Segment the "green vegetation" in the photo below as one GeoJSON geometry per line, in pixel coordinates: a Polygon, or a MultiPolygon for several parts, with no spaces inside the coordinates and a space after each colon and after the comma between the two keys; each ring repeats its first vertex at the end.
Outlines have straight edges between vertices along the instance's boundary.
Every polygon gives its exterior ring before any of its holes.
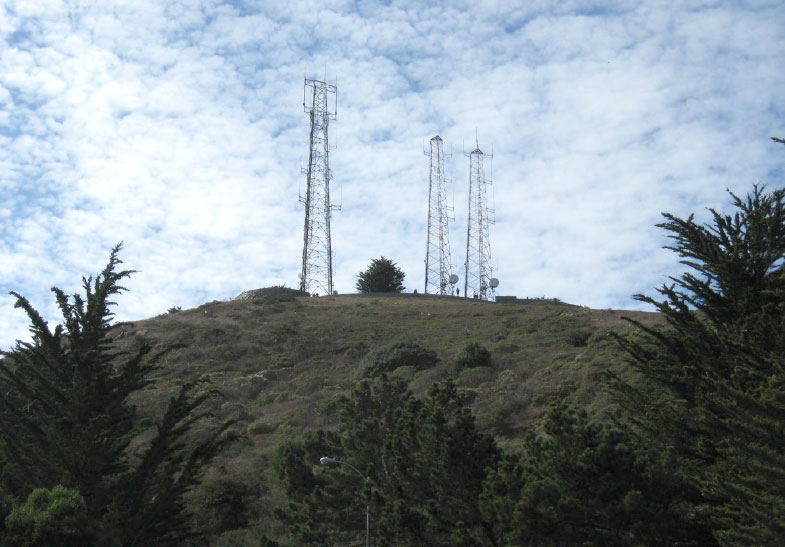
{"type": "Polygon", "coordinates": [[[36,338],[7,354],[0,364],[0,540],[7,545],[152,545],[271,546],[364,545],[368,511],[372,541],[380,546],[510,547],[520,545],[778,545],[785,536],[785,396],[785,191],[755,187],[744,199],[733,195],[734,215],[714,212],[707,226],[666,214],[664,224],[676,253],[691,270],[658,289],[661,300],[638,295],[658,313],[595,311],[544,299],[497,305],[452,297],[378,298],[356,295],[307,298],[280,289],[251,291],[231,302],[214,302],[132,324],[110,325],[109,300],[129,272],[115,272],[116,252],[97,281],[85,280],[86,298],[57,295],[65,323],[52,332],[22,296],[17,302],[30,316],[36,338]],[[227,422],[248,433],[228,450],[227,422]],[[340,462],[335,468],[319,464],[324,455],[340,462]]]}
{"type": "Polygon", "coordinates": [[[292,545],[339,545],[360,544],[365,532],[364,505],[368,504],[373,520],[373,534],[379,546],[451,546],[485,534],[478,503],[486,470],[495,466],[499,453],[491,436],[476,431],[472,414],[464,407],[454,383],[435,384],[424,399],[414,397],[403,384],[383,378],[374,384],[364,381],[348,396],[341,397],[338,402],[340,425],[336,431],[320,431],[307,435],[303,441],[288,442],[279,449],[276,468],[291,503],[277,514],[291,531],[292,545]],[[326,454],[358,467],[368,480],[365,484],[358,475],[338,469],[314,468],[313,464],[326,454]]]}
{"type": "Polygon", "coordinates": [[[152,355],[152,347],[142,344],[133,352],[119,352],[112,348],[110,298],[123,290],[118,283],[133,272],[117,271],[119,246],[112,251],[108,265],[96,279],[83,279],[85,295],[68,298],[60,289],[52,289],[65,321],[53,331],[24,297],[15,293],[18,307],[24,309],[30,319],[33,343],[19,343],[0,363],[0,487],[11,503],[0,538],[3,545],[138,545],[157,546],[178,545],[195,532],[184,497],[198,481],[202,469],[233,439],[225,424],[211,423],[207,407],[217,394],[202,381],[185,382],[167,404],[161,421],[145,426],[128,399],[151,384],[150,377],[163,353],[152,355]]]}
{"type": "Polygon", "coordinates": [[[461,352],[456,359],[456,365],[459,370],[467,368],[486,367],[490,367],[492,363],[490,351],[482,345],[476,342],[470,342],[465,344],[461,352]]]}
{"type": "Polygon", "coordinates": [[[690,493],[698,520],[710,526],[716,539],[722,545],[780,545],[785,535],[785,444],[782,433],[785,405],[783,394],[785,366],[785,189],[767,193],[757,186],[744,199],[731,194],[736,211],[732,216],[712,211],[712,224],[704,226],[666,214],[662,227],[670,233],[674,250],[692,270],[659,289],[662,301],[640,295],[638,299],[655,305],[667,320],[668,328],[656,329],[639,325],[645,339],[622,341],[643,381],[634,384],[616,382],[621,401],[630,411],[629,422],[643,441],[675,458],[675,472],[690,493]]]}
{"type": "Polygon", "coordinates": [[[496,469],[489,471],[481,501],[483,515],[496,536],[494,541],[482,545],[585,545],[608,546],[637,545],[703,545],[707,537],[706,529],[693,527],[681,499],[681,482],[672,478],[671,462],[668,458],[654,459],[647,449],[621,428],[607,424],[591,423],[585,411],[577,411],[558,404],[546,414],[543,426],[544,436],[529,432],[521,452],[508,455],[496,469]]]}
{"type": "MultiPolygon", "coordinates": [[[[154,375],[156,383],[133,395],[133,401],[145,419],[159,419],[164,404],[181,383],[207,374],[226,399],[213,409],[217,420],[233,419],[248,436],[230,451],[218,455],[206,471],[203,483],[192,490],[187,501],[204,536],[214,546],[258,546],[262,534],[281,545],[298,544],[297,535],[276,514],[289,506],[284,480],[277,475],[278,447],[291,443],[299,444],[321,429],[326,434],[337,430],[343,421],[340,400],[354,391],[367,363],[387,363],[390,384],[402,380],[413,398],[425,401],[433,385],[455,376],[454,387],[464,409],[472,414],[476,432],[493,436],[497,447],[511,454],[519,452],[527,431],[540,428],[543,415],[552,404],[563,401],[590,407],[594,416],[610,404],[596,377],[611,364],[620,375],[625,373],[621,349],[608,336],[613,332],[631,333],[634,328],[620,319],[620,312],[591,310],[545,300],[493,305],[459,298],[372,298],[356,295],[317,298],[283,297],[270,295],[209,304],[139,322],[114,326],[116,348],[131,349],[144,340],[159,347],[177,347],[166,354],[154,375]],[[493,365],[459,369],[457,363],[465,348],[477,346],[487,349],[493,365]],[[569,338],[570,330],[581,327],[593,332],[585,347],[576,347],[569,338]],[[414,359],[395,361],[395,356],[415,355],[414,359]]],[[[346,469],[320,467],[319,458],[326,455],[341,459],[342,453],[303,456],[303,465],[321,479],[326,472],[340,475],[357,512],[346,509],[352,527],[344,531],[360,543],[365,529],[362,481],[346,469]]],[[[627,312],[647,325],[658,322],[659,315],[641,312],[627,312]]],[[[349,459],[366,472],[365,464],[356,457],[349,459]]],[[[383,379],[371,375],[370,390],[383,379]]]]}
{"type": "Polygon", "coordinates": [[[422,347],[418,343],[406,342],[398,342],[393,344],[380,347],[371,351],[360,361],[359,374],[360,378],[374,378],[394,371],[400,367],[406,366],[413,367],[416,371],[432,367],[439,361],[435,352],[422,347]]]}
{"type": "MultiPolygon", "coordinates": [[[[278,512],[293,545],[361,542],[361,528],[339,525],[329,515],[359,515],[363,499],[378,523],[373,535],[380,545],[458,545],[476,547],[506,545],[777,545],[785,532],[785,444],[782,440],[785,327],[785,189],[767,193],[757,186],[744,200],[732,194],[735,215],[713,214],[713,223],[706,227],[665,213],[664,228],[675,242],[672,248],[692,270],[659,289],[664,301],[638,296],[657,307],[668,323],[648,326],[637,320],[637,332],[618,338],[638,375],[623,378],[620,372],[606,372],[620,405],[594,417],[560,403],[547,414],[540,432],[528,431],[521,445],[503,448],[477,430],[460,397],[434,400],[432,394],[456,392],[452,381],[434,384],[427,399],[391,396],[385,376],[374,392],[365,384],[352,400],[343,399],[339,427],[305,437],[278,469],[288,494],[291,513],[278,512]],[[363,495],[346,498],[348,488],[318,482],[308,462],[316,461],[318,451],[351,459],[367,478],[363,495]],[[411,417],[424,407],[434,409],[421,420],[411,417]],[[471,453],[463,463],[449,459],[471,453]],[[445,506],[451,516],[448,523],[442,516],[445,506]],[[451,423],[448,415],[467,417],[451,423]],[[466,463],[481,462],[475,469],[466,463]]],[[[593,330],[574,320],[567,341],[574,349],[588,346],[593,330]]],[[[455,363],[478,362],[479,344],[468,343],[455,363]]]]}
{"type": "Polygon", "coordinates": [[[382,256],[378,259],[373,259],[366,270],[358,274],[358,278],[356,284],[357,291],[361,293],[388,292],[402,292],[404,289],[403,282],[405,275],[397,266],[393,261],[382,256]]]}
{"type": "Polygon", "coordinates": [[[39,488],[32,491],[24,503],[13,506],[5,521],[6,531],[3,538],[4,544],[31,547],[42,545],[55,545],[67,547],[78,547],[90,544],[92,540],[89,523],[87,518],[88,512],[84,499],[78,491],[58,485],[51,489],[39,488]]]}

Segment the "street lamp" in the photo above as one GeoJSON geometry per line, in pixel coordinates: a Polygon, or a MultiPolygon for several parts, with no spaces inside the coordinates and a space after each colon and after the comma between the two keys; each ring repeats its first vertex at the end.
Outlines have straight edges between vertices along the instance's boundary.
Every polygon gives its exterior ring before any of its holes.
{"type": "MultiPolygon", "coordinates": [[[[339,465],[344,465],[350,468],[362,478],[365,482],[367,488],[368,478],[353,465],[336,459],[325,456],[325,457],[320,458],[320,465],[335,467],[339,465]]],[[[366,547],[369,547],[370,529],[370,512],[369,503],[366,501],[366,547]]]]}

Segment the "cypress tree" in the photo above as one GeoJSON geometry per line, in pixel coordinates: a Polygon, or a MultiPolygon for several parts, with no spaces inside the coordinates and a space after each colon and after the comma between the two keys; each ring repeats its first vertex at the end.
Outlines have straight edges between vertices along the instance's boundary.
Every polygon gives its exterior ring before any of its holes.
{"type": "Polygon", "coordinates": [[[706,531],[690,525],[689,508],[682,503],[681,484],[672,474],[672,459],[667,457],[656,459],[633,437],[615,425],[590,422],[585,411],[576,411],[563,404],[549,410],[543,424],[543,434],[528,433],[519,456],[509,455],[487,478],[480,505],[487,521],[493,523],[498,546],[535,545],[549,546],[572,545],[619,546],[630,545],[705,545],[706,531]]]}
{"type": "Polygon", "coordinates": [[[372,260],[367,269],[361,272],[357,276],[356,287],[358,291],[362,293],[383,292],[402,292],[404,289],[403,282],[406,274],[391,260],[383,256],[372,260]]]}
{"type": "Polygon", "coordinates": [[[694,496],[694,507],[707,513],[715,537],[722,545],[781,544],[785,534],[785,447],[785,391],[785,268],[785,189],[766,193],[765,188],[756,186],[744,199],[731,194],[735,213],[725,215],[711,209],[711,224],[699,226],[692,216],[684,220],[668,213],[660,227],[668,231],[673,243],[670,247],[690,270],[658,289],[661,300],[637,294],[636,299],[654,305],[668,322],[665,328],[652,328],[637,324],[643,340],[621,339],[643,381],[635,387],[616,381],[621,402],[630,412],[631,424],[656,447],[673,452],[678,460],[678,472],[694,496]]]}
{"type": "Polygon", "coordinates": [[[164,351],[155,352],[147,343],[128,353],[119,352],[112,342],[112,298],[125,290],[119,283],[134,272],[118,270],[120,244],[112,250],[108,264],[98,276],[83,279],[84,295],[68,296],[56,287],[52,289],[64,320],[53,331],[25,297],[12,293],[31,321],[32,342],[18,342],[13,352],[4,352],[0,365],[0,484],[4,493],[22,501],[36,489],[66,488],[84,501],[85,525],[94,545],[151,546],[175,545],[193,532],[182,495],[198,481],[200,471],[233,437],[227,431],[229,424],[208,426],[206,403],[218,394],[203,381],[189,382],[173,397],[150,442],[139,451],[131,451],[130,444],[143,430],[128,397],[151,383],[151,375],[164,351]],[[200,441],[190,443],[189,432],[198,423],[204,430],[200,441]]]}

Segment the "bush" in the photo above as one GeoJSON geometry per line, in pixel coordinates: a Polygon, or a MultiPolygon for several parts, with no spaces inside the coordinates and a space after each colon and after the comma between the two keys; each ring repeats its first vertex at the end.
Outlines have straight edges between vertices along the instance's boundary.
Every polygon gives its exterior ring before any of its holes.
{"type": "Polygon", "coordinates": [[[458,385],[464,387],[478,387],[485,383],[492,381],[494,376],[493,368],[489,367],[470,367],[472,368],[467,368],[460,373],[457,380],[458,385]]]}
{"type": "Polygon", "coordinates": [[[436,353],[412,342],[398,342],[371,350],[360,362],[358,377],[365,378],[374,378],[393,371],[401,366],[411,366],[418,370],[424,369],[434,365],[439,361],[436,353]]]}
{"type": "Polygon", "coordinates": [[[250,424],[247,428],[247,433],[249,436],[262,435],[273,433],[277,428],[277,424],[263,421],[257,421],[250,424]]]}
{"type": "Polygon", "coordinates": [[[396,379],[407,382],[413,381],[417,371],[415,367],[407,365],[396,368],[390,375],[391,378],[396,379]]]}
{"type": "Polygon", "coordinates": [[[33,490],[25,502],[14,507],[6,522],[9,534],[6,540],[12,545],[22,547],[32,547],[38,545],[56,545],[64,547],[85,545],[90,543],[90,537],[86,529],[87,511],[84,498],[76,490],[57,485],[52,489],[40,488],[33,490]]]}
{"type": "Polygon", "coordinates": [[[570,344],[574,347],[585,347],[588,343],[588,341],[592,333],[589,329],[585,328],[576,328],[571,330],[568,334],[568,340],[570,344]]]}
{"type": "Polygon", "coordinates": [[[467,368],[484,367],[490,367],[492,364],[491,359],[491,355],[488,349],[476,342],[467,342],[464,346],[461,352],[456,359],[456,365],[459,370],[467,368]]]}

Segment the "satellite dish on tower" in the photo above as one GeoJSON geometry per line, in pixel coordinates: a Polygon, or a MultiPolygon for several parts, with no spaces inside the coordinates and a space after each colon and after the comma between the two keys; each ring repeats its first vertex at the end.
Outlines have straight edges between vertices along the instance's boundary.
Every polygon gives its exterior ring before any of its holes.
{"type": "Polygon", "coordinates": [[[492,278],[489,283],[491,288],[495,289],[499,284],[499,280],[496,278],[492,278]]]}
{"type": "Polygon", "coordinates": [[[457,283],[459,279],[457,275],[455,274],[451,274],[449,278],[449,280],[450,284],[454,284],[453,285],[457,283]]]}

